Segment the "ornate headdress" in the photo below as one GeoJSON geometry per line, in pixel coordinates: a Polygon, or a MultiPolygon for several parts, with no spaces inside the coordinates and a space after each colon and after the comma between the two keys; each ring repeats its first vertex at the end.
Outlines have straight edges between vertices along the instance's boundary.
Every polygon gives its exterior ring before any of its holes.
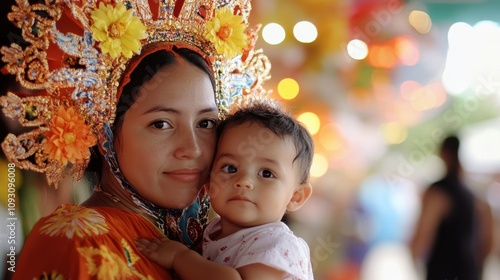
{"type": "Polygon", "coordinates": [[[103,133],[104,123],[112,124],[115,117],[116,104],[135,57],[139,57],[161,45],[174,45],[191,49],[202,55],[212,68],[216,82],[216,102],[222,115],[227,113],[232,103],[244,96],[256,96],[264,98],[267,93],[261,84],[269,78],[270,63],[261,50],[254,50],[259,26],[248,27],[250,0],[106,0],[100,1],[50,0],[37,4],[31,4],[26,0],[17,0],[7,17],[20,29],[27,44],[4,46],[1,51],[8,72],[16,76],[18,82],[27,89],[38,91],[35,95],[22,97],[10,92],[0,100],[5,115],[19,120],[22,126],[37,128],[17,136],[9,134],[1,145],[9,161],[21,168],[45,173],[49,184],[57,184],[66,169],[80,179],[89,162],[90,154],[89,150],[96,142],[97,136],[103,133]]]}

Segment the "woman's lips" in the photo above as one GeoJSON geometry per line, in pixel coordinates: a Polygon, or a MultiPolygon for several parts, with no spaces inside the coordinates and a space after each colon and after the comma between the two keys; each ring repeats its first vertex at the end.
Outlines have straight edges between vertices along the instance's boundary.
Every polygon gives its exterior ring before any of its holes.
{"type": "Polygon", "coordinates": [[[182,170],[177,170],[166,172],[164,173],[167,175],[171,178],[178,181],[183,182],[194,182],[199,180],[201,174],[201,170],[184,169],[180,169],[182,170]]]}

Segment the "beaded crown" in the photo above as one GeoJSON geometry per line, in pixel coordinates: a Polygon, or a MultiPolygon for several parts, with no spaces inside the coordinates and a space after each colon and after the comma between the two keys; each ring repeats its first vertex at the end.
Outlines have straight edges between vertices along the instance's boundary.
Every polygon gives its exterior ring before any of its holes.
{"type": "Polygon", "coordinates": [[[254,50],[259,26],[248,27],[248,19],[251,8],[250,0],[160,0],[98,1],[46,0],[42,3],[31,4],[26,0],[17,0],[7,18],[20,29],[25,43],[1,47],[2,59],[6,64],[4,71],[16,76],[17,81],[26,88],[37,92],[32,95],[21,95],[10,92],[0,98],[0,103],[6,116],[19,120],[22,126],[35,128],[17,136],[9,133],[1,145],[9,161],[21,168],[45,173],[48,183],[57,187],[57,183],[67,172],[80,179],[89,161],[91,148],[103,132],[103,125],[114,121],[117,101],[121,93],[122,83],[131,70],[134,58],[144,55],[152,46],[165,45],[190,48],[200,54],[212,68],[216,82],[215,89],[216,101],[222,117],[231,109],[232,104],[242,104],[242,100],[266,99],[267,92],[261,84],[270,77],[270,62],[261,50],[254,50]]]}

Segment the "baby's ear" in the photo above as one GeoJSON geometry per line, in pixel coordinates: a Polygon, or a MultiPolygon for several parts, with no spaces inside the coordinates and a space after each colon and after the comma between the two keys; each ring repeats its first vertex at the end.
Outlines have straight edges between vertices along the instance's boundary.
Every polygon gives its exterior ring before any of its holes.
{"type": "Polygon", "coordinates": [[[312,186],[308,183],[303,183],[295,190],[293,195],[290,201],[287,206],[287,211],[295,211],[301,208],[311,195],[312,193],[312,186]]]}

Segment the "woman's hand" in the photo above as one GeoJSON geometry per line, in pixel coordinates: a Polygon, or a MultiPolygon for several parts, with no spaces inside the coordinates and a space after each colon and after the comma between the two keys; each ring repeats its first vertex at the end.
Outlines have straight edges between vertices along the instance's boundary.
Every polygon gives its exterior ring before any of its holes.
{"type": "Polygon", "coordinates": [[[169,239],[165,237],[160,239],[156,238],[149,240],[143,238],[139,238],[135,240],[138,249],[145,255],[150,259],[156,262],[163,267],[167,269],[172,269],[174,259],[177,254],[191,250],[181,243],[176,241],[169,240],[169,239]]]}

